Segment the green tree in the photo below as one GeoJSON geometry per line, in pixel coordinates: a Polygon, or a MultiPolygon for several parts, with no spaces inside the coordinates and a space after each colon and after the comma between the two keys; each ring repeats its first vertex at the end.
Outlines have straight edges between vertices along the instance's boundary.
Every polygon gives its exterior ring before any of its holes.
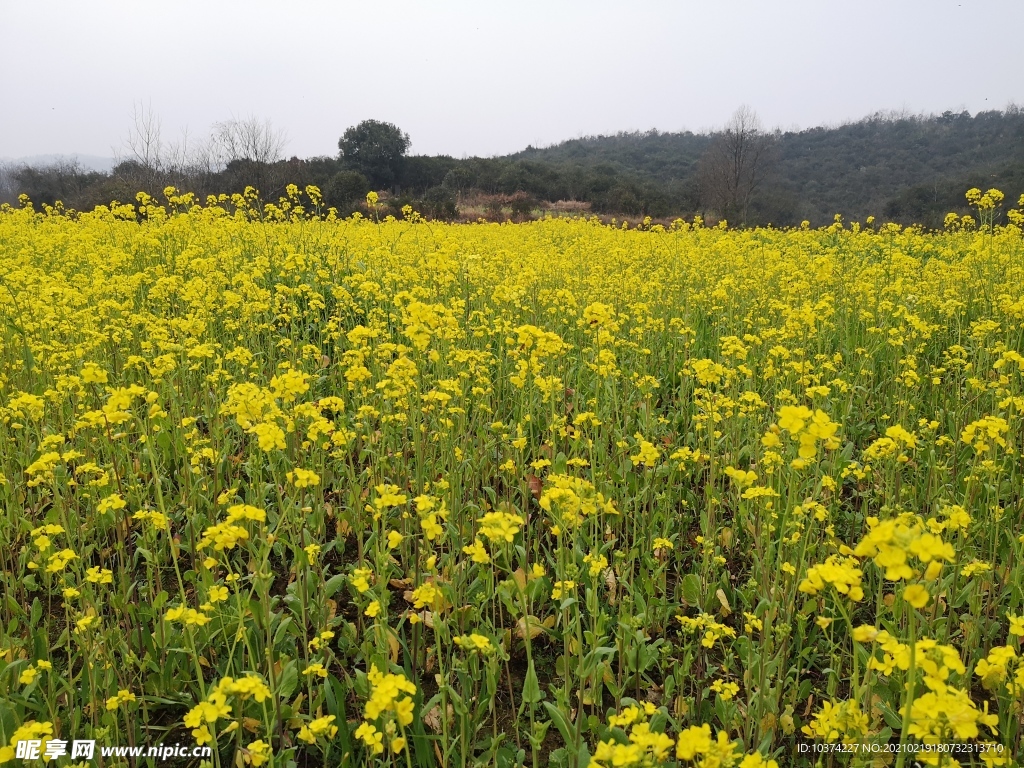
{"type": "Polygon", "coordinates": [[[355,204],[362,200],[370,188],[369,182],[365,176],[357,171],[343,170],[335,174],[323,191],[328,205],[338,208],[340,212],[346,214],[355,208],[355,204]]]}
{"type": "Polygon", "coordinates": [[[398,175],[404,158],[411,144],[409,136],[393,124],[374,120],[364,120],[357,125],[348,128],[339,140],[340,159],[349,168],[363,174],[375,188],[389,187],[394,183],[398,175]]]}

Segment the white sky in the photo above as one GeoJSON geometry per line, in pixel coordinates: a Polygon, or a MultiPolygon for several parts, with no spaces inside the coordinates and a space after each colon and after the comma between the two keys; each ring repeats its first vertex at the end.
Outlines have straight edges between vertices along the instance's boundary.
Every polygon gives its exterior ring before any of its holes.
{"type": "Polygon", "coordinates": [[[767,126],[806,127],[858,118],[880,109],[923,111],[1002,109],[1009,102],[1024,103],[1023,0],[713,0],[665,2],[537,1],[406,1],[222,0],[151,2],[111,0],[0,0],[0,158],[48,153],[112,155],[127,133],[134,103],[147,102],[161,118],[165,140],[187,127],[192,136],[205,135],[214,121],[251,115],[269,119],[288,134],[288,155],[334,154],[343,129],[365,118],[388,120],[410,133],[416,154],[495,155],[584,135],[636,129],[698,130],[722,125],[740,103],[752,105],[767,126]]]}

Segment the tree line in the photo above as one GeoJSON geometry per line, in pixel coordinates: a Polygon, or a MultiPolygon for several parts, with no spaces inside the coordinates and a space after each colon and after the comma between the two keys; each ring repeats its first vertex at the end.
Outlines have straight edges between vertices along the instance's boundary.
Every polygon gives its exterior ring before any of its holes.
{"type": "Polygon", "coordinates": [[[362,208],[367,191],[380,191],[383,204],[397,215],[407,203],[428,217],[451,220],[481,213],[490,219],[526,218],[550,207],[624,217],[685,218],[699,214],[711,221],[726,219],[732,224],[794,226],[805,220],[817,225],[830,222],[836,213],[861,221],[871,214],[884,220],[939,226],[946,212],[964,209],[963,189],[999,186],[1014,197],[1024,191],[1024,111],[1012,105],[1004,110],[917,115],[881,112],[850,124],[786,132],[765,129],[752,109],[741,107],[721,130],[703,133],[647,131],[581,138],[494,158],[410,155],[411,139],[399,126],[369,119],[343,131],[335,154],[311,158],[285,157],[286,136],[268,121],[246,118],[217,123],[202,141],[183,137],[168,143],[151,111],[137,109],[121,154],[110,173],[87,170],[70,160],[43,167],[20,165],[0,168],[0,201],[13,202],[21,192],[39,204],[63,200],[66,206],[82,210],[114,200],[130,201],[140,189],[156,196],[168,185],[205,195],[238,192],[252,185],[269,201],[279,197],[288,183],[319,186],[326,204],[344,216],[362,208]]]}

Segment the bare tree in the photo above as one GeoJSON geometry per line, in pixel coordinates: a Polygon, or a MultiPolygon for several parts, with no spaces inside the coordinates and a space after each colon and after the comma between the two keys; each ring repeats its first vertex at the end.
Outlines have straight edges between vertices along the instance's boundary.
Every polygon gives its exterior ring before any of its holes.
{"type": "Polygon", "coordinates": [[[168,176],[171,169],[174,148],[164,143],[161,119],[149,103],[135,102],[133,106],[130,127],[120,146],[113,149],[115,159],[114,176],[128,189],[134,191],[144,190],[154,193],[170,182],[168,176]]]}
{"type": "Polygon", "coordinates": [[[151,104],[144,105],[140,102],[133,104],[132,123],[121,151],[114,151],[118,162],[130,161],[152,176],[158,174],[164,164],[161,119],[153,110],[151,104]]]}
{"type": "Polygon", "coordinates": [[[192,141],[186,128],[182,133],[181,141],[174,146],[174,159],[183,181],[179,186],[201,194],[217,193],[224,190],[218,188],[216,177],[224,168],[224,164],[212,135],[204,140],[192,141]]]}
{"type": "Polygon", "coordinates": [[[239,119],[235,118],[214,124],[209,146],[208,161],[220,169],[238,169],[264,193],[270,193],[277,180],[275,174],[271,173],[274,164],[282,160],[287,139],[283,131],[275,128],[269,119],[262,120],[254,116],[239,119]]]}
{"type": "Polygon", "coordinates": [[[0,163],[0,204],[5,203],[12,204],[17,201],[17,194],[15,176],[16,166],[6,163],[0,163]]]}
{"type": "Polygon", "coordinates": [[[186,189],[201,194],[216,192],[214,178],[223,170],[225,163],[220,159],[216,140],[212,135],[204,140],[195,140],[186,125],[181,132],[179,140],[166,146],[163,157],[164,181],[180,189],[186,189]]]}
{"type": "Polygon", "coordinates": [[[195,157],[199,148],[194,142],[190,143],[190,136],[187,126],[181,130],[181,138],[176,142],[167,145],[162,159],[165,168],[175,172],[187,174],[195,162],[195,157]]]}
{"type": "Polygon", "coordinates": [[[178,141],[167,141],[164,137],[160,118],[151,105],[138,103],[133,106],[131,127],[120,149],[115,149],[117,178],[128,187],[135,190],[143,189],[155,194],[169,185],[202,193],[212,191],[216,178],[226,170],[231,171],[239,183],[251,184],[268,193],[276,180],[271,172],[275,163],[282,160],[286,139],[283,132],[274,128],[269,120],[262,120],[254,116],[215,123],[207,140],[195,141],[186,128],[178,141]]]}
{"type": "Polygon", "coordinates": [[[745,225],[753,196],[775,163],[778,132],[765,132],[756,113],[745,104],[735,112],[725,128],[712,143],[699,162],[698,175],[702,199],[707,206],[726,219],[738,218],[745,225]]]}
{"type": "Polygon", "coordinates": [[[253,115],[242,119],[233,119],[217,123],[213,127],[212,140],[225,163],[240,160],[256,163],[269,164],[282,160],[286,137],[283,131],[275,129],[269,119],[261,120],[253,115]]]}

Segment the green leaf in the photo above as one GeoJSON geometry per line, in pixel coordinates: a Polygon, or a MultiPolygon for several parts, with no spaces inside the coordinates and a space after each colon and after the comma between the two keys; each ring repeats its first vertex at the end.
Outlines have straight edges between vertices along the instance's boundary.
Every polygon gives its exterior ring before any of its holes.
{"type": "Polygon", "coordinates": [[[683,602],[689,607],[699,607],[701,602],[701,582],[698,574],[687,574],[682,580],[682,592],[683,602]]]}
{"type": "Polygon", "coordinates": [[[462,696],[457,693],[453,687],[449,686],[445,686],[451,705],[456,715],[464,718],[468,713],[468,708],[462,696]]]}
{"type": "Polygon", "coordinates": [[[277,627],[274,633],[273,642],[274,647],[278,646],[287,631],[292,623],[292,617],[285,617],[277,627]]]}
{"type": "Polygon", "coordinates": [[[278,687],[279,695],[282,700],[290,699],[297,686],[298,679],[297,660],[292,660],[284,667],[278,687]]]}
{"type": "Polygon", "coordinates": [[[809,679],[804,679],[799,686],[797,696],[797,700],[806,700],[810,694],[813,686],[813,681],[809,679]]]}
{"type": "Polygon", "coordinates": [[[529,663],[526,677],[523,688],[522,696],[523,700],[529,703],[534,704],[541,702],[545,696],[540,686],[532,659],[529,663]]]}
{"type": "Polygon", "coordinates": [[[549,716],[564,740],[567,749],[574,757],[576,738],[575,730],[564,713],[554,705],[548,702],[544,702],[543,705],[549,716]]]}
{"type": "Polygon", "coordinates": [[[332,676],[327,687],[327,697],[328,711],[336,716],[339,727],[338,739],[342,754],[347,754],[352,752],[351,740],[347,720],[345,705],[346,691],[340,680],[332,676]]]}
{"type": "MultiPolygon", "coordinates": [[[[435,768],[436,764],[434,753],[434,738],[428,735],[424,727],[423,717],[416,717],[412,725],[412,752],[417,768],[435,768]]],[[[436,702],[441,701],[440,692],[424,705],[422,701],[422,690],[418,690],[414,699],[416,710],[420,712],[430,712],[436,702]]]]}
{"type": "Polygon", "coordinates": [[[331,577],[325,584],[323,592],[326,598],[330,598],[343,586],[347,579],[347,574],[338,574],[331,577]]]}

